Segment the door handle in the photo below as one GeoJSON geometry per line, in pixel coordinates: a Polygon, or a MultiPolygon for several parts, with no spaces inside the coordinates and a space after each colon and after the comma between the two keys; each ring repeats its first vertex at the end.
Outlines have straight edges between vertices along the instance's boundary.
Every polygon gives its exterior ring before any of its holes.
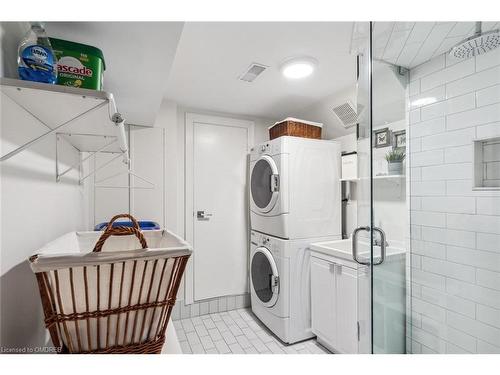
{"type": "Polygon", "coordinates": [[[278,174],[272,174],[270,178],[271,178],[270,187],[271,185],[271,192],[278,192],[280,187],[280,183],[279,176],[278,174]]]}
{"type": "Polygon", "coordinates": [[[279,286],[279,276],[271,275],[270,276],[270,286],[272,291],[275,292],[278,290],[279,286]]]}
{"type": "Polygon", "coordinates": [[[369,226],[361,226],[356,228],[353,232],[352,237],[352,256],[354,260],[358,263],[362,265],[368,265],[371,263],[369,262],[365,262],[358,260],[357,255],[357,236],[360,231],[366,231],[370,232],[371,230],[369,226]]]}
{"type": "Polygon", "coordinates": [[[209,220],[211,216],[213,216],[214,215],[210,213],[206,213],[205,211],[197,211],[197,212],[196,216],[198,220],[209,220]]]}
{"type": "MultiPolygon", "coordinates": [[[[358,263],[364,265],[370,265],[370,262],[360,261],[357,256],[357,236],[359,232],[363,230],[370,232],[371,228],[368,226],[362,226],[357,228],[353,231],[352,238],[352,255],[354,260],[358,263]]],[[[381,228],[373,227],[373,231],[379,232],[380,237],[381,255],[378,261],[373,263],[373,265],[378,265],[382,264],[385,260],[386,254],[386,247],[387,245],[385,232],[381,228]]]]}
{"type": "Polygon", "coordinates": [[[381,249],[381,254],[380,259],[373,265],[378,265],[384,262],[386,255],[386,247],[387,245],[385,232],[380,228],[376,227],[372,227],[374,228],[372,229],[380,234],[380,239],[381,245],[380,243],[381,249]]]}

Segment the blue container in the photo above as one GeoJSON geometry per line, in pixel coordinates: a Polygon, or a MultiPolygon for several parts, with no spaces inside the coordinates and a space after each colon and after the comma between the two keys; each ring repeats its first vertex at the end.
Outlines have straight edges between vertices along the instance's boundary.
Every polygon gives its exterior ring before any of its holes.
{"type": "MultiPolygon", "coordinates": [[[[151,221],[138,221],[140,229],[143,230],[156,230],[160,229],[160,227],[158,223],[151,221]]],[[[113,227],[123,226],[126,227],[133,227],[133,223],[130,221],[120,221],[116,222],[113,222],[113,227]]],[[[94,230],[96,231],[100,231],[104,230],[107,226],[109,222],[104,222],[95,226],[94,230]]]]}

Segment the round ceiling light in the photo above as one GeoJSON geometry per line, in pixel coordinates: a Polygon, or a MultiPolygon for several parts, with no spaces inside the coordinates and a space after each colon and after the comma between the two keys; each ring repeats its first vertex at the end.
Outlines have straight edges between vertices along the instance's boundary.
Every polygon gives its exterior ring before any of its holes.
{"type": "Polygon", "coordinates": [[[317,61],[310,57],[302,57],[290,59],[283,63],[281,69],[282,73],[286,78],[291,79],[299,79],[304,78],[311,75],[314,71],[317,65],[317,61]]]}

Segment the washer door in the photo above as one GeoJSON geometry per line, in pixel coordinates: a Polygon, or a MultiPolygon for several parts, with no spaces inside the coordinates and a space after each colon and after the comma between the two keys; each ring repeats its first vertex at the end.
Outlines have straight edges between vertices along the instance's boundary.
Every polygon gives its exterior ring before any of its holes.
{"type": "Polygon", "coordinates": [[[257,160],[252,169],[250,181],[252,201],[256,209],[262,213],[266,213],[272,210],[278,198],[280,181],[277,166],[273,159],[269,155],[264,155],[257,160]]]}
{"type": "Polygon", "coordinates": [[[255,293],[263,305],[267,307],[271,307],[275,305],[279,295],[279,278],[277,266],[269,250],[263,247],[258,247],[251,259],[251,281],[253,289],[255,293]]]}

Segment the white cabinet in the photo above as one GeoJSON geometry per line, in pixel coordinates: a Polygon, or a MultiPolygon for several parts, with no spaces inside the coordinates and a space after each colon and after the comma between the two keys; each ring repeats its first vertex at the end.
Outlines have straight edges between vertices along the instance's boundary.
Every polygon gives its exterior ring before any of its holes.
{"type": "Polygon", "coordinates": [[[358,285],[360,269],[353,264],[349,268],[350,262],[338,261],[333,258],[318,257],[313,251],[311,259],[311,294],[312,330],[317,336],[319,341],[333,351],[339,353],[358,353],[359,328],[358,301],[358,285]]]}
{"type": "Polygon", "coordinates": [[[335,339],[337,335],[337,325],[335,321],[336,312],[335,283],[334,265],[318,258],[311,257],[311,310],[312,330],[314,334],[320,338],[328,347],[333,348],[335,345],[335,339]],[[332,293],[324,293],[324,291],[332,291],[332,293]]]}

